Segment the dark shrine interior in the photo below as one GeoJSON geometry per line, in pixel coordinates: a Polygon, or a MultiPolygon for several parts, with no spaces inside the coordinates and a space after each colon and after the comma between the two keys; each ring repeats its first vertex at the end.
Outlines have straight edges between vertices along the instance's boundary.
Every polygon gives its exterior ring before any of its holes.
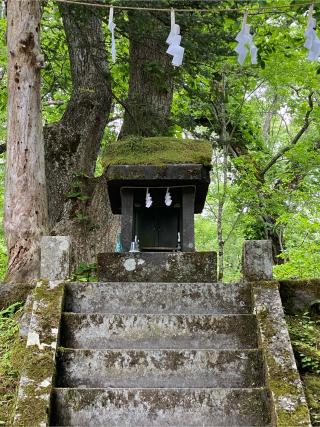
{"type": "Polygon", "coordinates": [[[154,188],[150,187],[149,191],[152,198],[152,206],[147,208],[145,203],[146,193],[146,188],[134,189],[134,219],[133,240],[136,235],[139,242],[140,251],[146,252],[151,251],[153,252],[158,251],[164,252],[177,250],[178,246],[178,233],[180,233],[182,188],[171,188],[169,189],[172,200],[172,204],[166,207],[165,200],[166,188],[154,188]]]}

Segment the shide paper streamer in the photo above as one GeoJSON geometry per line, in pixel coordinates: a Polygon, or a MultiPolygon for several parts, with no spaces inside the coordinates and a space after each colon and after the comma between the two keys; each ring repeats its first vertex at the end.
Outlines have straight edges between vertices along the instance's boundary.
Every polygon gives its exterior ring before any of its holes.
{"type": "MultiPolygon", "coordinates": [[[[251,64],[257,64],[257,54],[258,50],[253,40],[253,36],[250,32],[250,26],[247,22],[248,12],[246,11],[243,17],[242,27],[235,39],[238,42],[236,48],[234,49],[238,55],[238,61],[240,65],[244,64],[248,54],[250,55],[251,64]]],[[[178,67],[182,65],[185,49],[180,45],[181,43],[180,26],[175,23],[175,11],[172,7],[171,12],[171,29],[166,42],[169,46],[166,52],[173,57],[172,62],[173,66],[178,67]]],[[[308,16],[308,23],[305,32],[305,40],[304,47],[309,50],[307,58],[310,61],[320,60],[320,40],[316,32],[316,19],[313,17],[314,5],[312,4],[309,9],[308,16]]],[[[114,14],[114,10],[113,6],[105,6],[110,8],[108,26],[108,28],[111,34],[111,50],[112,62],[115,63],[116,59],[115,31],[116,25],[113,21],[114,14]]],[[[162,9],[153,9],[157,11],[162,9]]],[[[62,2],[64,0],[57,0],[62,2]]],[[[0,9],[0,16],[1,14],[1,7],[0,9]]],[[[141,8],[142,10],[147,8],[141,8]]]]}
{"type": "Polygon", "coordinates": [[[240,65],[243,65],[248,54],[250,51],[251,59],[251,64],[257,64],[257,54],[258,50],[253,41],[253,37],[250,33],[250,26],[247,22],[247,13],[245,13],[243,19],[242,27],[241,31],[237,35],[235,40],[239,43],[235,49],[238,55],[238,61],[240,65]]]}
{"type": "Polygon", "coordinates": [[[153,202],[152,199],[151,194],[150,196],[149,188],[147,188],[146,193],[146,208],[150,208],[151,207],[153,202]]]}
{"type": "Polygon", "coordinates": [[[116,27],[115,23],[113,21],[113,13],[114,11],[113,7],[110,7],[109,15],[108,28],[111,33],[111,54],[113,63],[117,62],[116,61],[116,51],[115,40],[114,31],[116,27]]]}
{"type": "Polygon", "coordinates": [[[314,6],[312,4],[309,9],[308,18],[308,23],[307,28],[305,32],[305,42],[304,47],[306,47],[309,51],[307,58],[309,61],[313,61],[318,59],[320,55],[320,41],[317,35],[316,30],[316,21],[313,17],[312,15],[314,6]]]}
{"type": "Polygon", "coordinates": [[[168,187],[165,195],[165,202],[166,206],[171,206],[172,202],[171,194],[170,193],[169,189],[168,187]]]}
{"type": "Polygon", "coordinates": [[[172,56],[173,56],[172,63],[175,67],[178,67],[182,65],[183,58],[184,54],[184,49],[180,44],[181,42],[180,27],[179,25],[175,23],[175,13],[173,9],[171,11],[171,30],[166,42],[169,46],[166,52],[167,53],[172,56]]]}

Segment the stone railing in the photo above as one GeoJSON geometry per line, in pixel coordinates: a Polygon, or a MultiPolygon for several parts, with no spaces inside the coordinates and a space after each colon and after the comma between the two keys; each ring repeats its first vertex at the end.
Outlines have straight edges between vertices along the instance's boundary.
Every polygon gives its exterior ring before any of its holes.
{"type": "Polygon", "coordinates": [[[26,345],[15,410],[13,426],[39,426],[44,427],[49,425],[50,407],[50,398],[55,370],[55,356],[62,308],[64,288],[64,280],[69,277],[70,255],[70,238],[65,236],[44,236],[41,242],[41,278],[27,300],[25,308],[24,318],[22,322],[21,333],[26,339],[26,345]]]}
{"type": "Polygon", "coordinates": [[[250,282],[252,295],[253,310],[257,317],[259,345],[263,352],[266,382],[271,394],[271,407],[274,426],[311,426],[310,418],[302,384],[297,368],[285,319],[279,291],[279,283],[273,280],[272,270],[273,264],[271,241],[263,240],[260,241],[246,241],[243,250],[243,266],[242,270],[244,280],[250,282]]]}

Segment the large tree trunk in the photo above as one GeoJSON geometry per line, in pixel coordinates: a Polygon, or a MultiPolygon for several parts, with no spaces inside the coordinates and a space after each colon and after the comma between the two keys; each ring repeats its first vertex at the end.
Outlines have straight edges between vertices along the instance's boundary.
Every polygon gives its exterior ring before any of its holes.
{"type": "Polygon", "coordinates": [[[65,112],[60,122],[46,126],[44,130],[46,157],[46,168],[49,199],[49,211],[50,225],[54,226],[61,219],[68,194],[72,186],[72,182],[76,180],[75,174],[93,175],[102,137],[111,108],[111,79],[107,69],[104,36],[102,30],[101,20],[95,8],[84,7],[69,5],[60,5],[69,52],[72,76],[72,95],[65,112]]]}
{"type": "Polygon", "coordinates": [[[129,11],[129,24],[128,28],[130,44],[129,73],[129,89],[123,125],[121,131],[120,137],[133,134],[135,135],[150,136],[167,135],[169,132],[170,122],[169,118],[173,93],[173,75],[174,69],[171,63],[172,57],[166,54],[166,45],[165,40],[170,30],[169,26],[164,24],[155,17],[150,12],[134,11],[129,11]]]}
{"type": "Polygon", "coordinates": [[[67,213],[63,219],[57,223],[54,229],[54,234],[63,235],[67,234],[72,236],[72,256],[71,261],[73,268],[77,267],[81,263],[95,263],[97,253],[109,251],[113,252],[116,240],[120,227],[119,216],[112,215],[107,192],[107,183],[104,175],[98,178],[81,178],[81,190],[89,197],[88,202],[77,200],[71,200],[64,206],[67,213]]]}
{"type": "Polygon", "coordinates": [[[45,181],[45,170],[40,99],[40,70],[42,63],[39,41],[40,25],[40,0],[21,1],[9,0],[7,13],[8,23],[8,118],[8,129],[5,198],[5,215],[4,226],[9,259],[6,281],[11,282],[28,282],[39,277],[39,240],[47,228],[47,201],[45,181]]]}
{"type": "Polygon", "coordinates": [[[77,266],[80,262],[93,262],[96,253],[112,249],[118,222],[111,213],[108,198],[102,186],[103,179],[94,179],[93,176],[103,134],[111,108],[112,99],[110,74],[107,68],[105,43],[101,19],[96,8],[67,5],[60,5],[69,51],[72,75],[73,92],[67,108],[60,122],[45,127],[46,170],[49,200],[49,215],[52,234],[67,234],[73,238],[73,265],[77,266]],[[87,185],[88,177],[91,185],[87,185]],[[98,194],[98,190],[104,192],[98,194]]]}

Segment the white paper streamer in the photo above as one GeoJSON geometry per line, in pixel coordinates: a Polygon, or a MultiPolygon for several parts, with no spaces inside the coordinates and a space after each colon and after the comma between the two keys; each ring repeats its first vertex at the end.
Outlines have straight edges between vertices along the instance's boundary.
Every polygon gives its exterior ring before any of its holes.
{"type": "Polygon", "coordinates": [[[251,58],[251,64],[257,64],[257,54],[258,50],[253,41],[253,37],[250,33],[250,26],[247,22],[247,13],[245,13],[243,19],[242,28],[240,32],[236,35],[236,40],[238,44],[235,50],[238,54],[238,61],[240,65],[243,65],[248,53],[250,52],[251,58]]]}
{"type": "Polygon", "coordinates": [[[165,202],[166,206],[171,206],[172,202],[171,194],[170,193],[169,189],[168,187],[165,195],[165,202]]]}
{"type": "Polygon", "coordinates": [[[116,27],[115,23],[113,21],[113,7],[110,7],[109,16],[108,29],[110,30],[111,34],[111,50],[112,62],[115,63],[116,61],[116,51],[115,40],[114,31],[116,27]]]}
{"type": "Polygon", "coordinates": [[[169,46],[166,52],[167,53],[172,56],[173,56],[172,63],[173,65],[177,67],[182,65],[183,58],[184,54],[184,49],[180,44],[181,42],[180,27],[179,25],[175,23],[175,14],[174,9],[171,9],[171,30],[167,39],[166,42],[169,46]]]}
{"type": "Polygon", "coordinates": [[[150,196],[149,188],[147,188],[146,193],[146,208],[150,208],[151,207],[153,202],[152,199],[151,194],[150,196]]]}
{"type": "Polygon", "coordinates": [[[317,35],[316,30],[316,21],[313,17],[312,15],[314,6],[312,4],[309,9],[308,18],[308,23],[307,28],[305,32],[305,42],[304,47],[306,47],[309,51],[307,58],[308,60],[313,61],[318,59],[320,55],[320,41],[317,35]]]}

